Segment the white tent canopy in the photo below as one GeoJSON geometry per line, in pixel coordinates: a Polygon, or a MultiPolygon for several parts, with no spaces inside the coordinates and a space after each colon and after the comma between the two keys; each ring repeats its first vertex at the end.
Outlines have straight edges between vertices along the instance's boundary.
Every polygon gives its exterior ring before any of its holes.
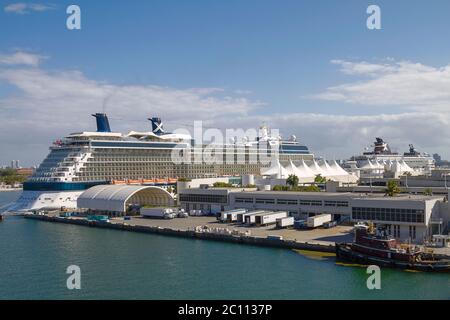
{"type": "Polygon", "coordinates": [[[309,182],[314,182],[315,176],[311,170],[307,166],[302,159],[302,162],[301,162],[299,167],[295,166],[295,164],[290,159],[288,166],[286,166],[286,170],[289,176],[290,175],[294,175],[298,177],[300,182],[304,183],[309,182]]]}
{"type": "Polygon", "coordinates": [[[309,167],[313,173],[315,175],[319,175],[319,174],[324,177],[325,177],[325,173],[318,164],[316,160],[313,160],[312,164],[309,165],[309,167]]]}
{"type": "Polygon", "coordinates": [[[371,170],[376,169],[374,165],[371,161],[372,160],[368,159],[367,162],[363,163],[365,164],[361,166],[360,169],[367,170],[371,170]]]}
{"type": "Polygon", "coordinates": [[[315,159],[309,166],[302,159],[298,166],[296,166],[291,159],[286,167],[282,166],[278,159],[277,159],[272,162],[271,167],[261,169],[261,175],[272,178],[281,179],[286,179],[290,175],[294,175],[298,177],[300,183],[313,183],[317,175],[321,175],[321,176],[331,180],[350,183],[358,181],[358,177],[347,172],[334,160],[331,165],[325,160],[319,165],[315,159]]]}
{"type": "Polygon", "coordinates": [[[330,166],[326,160],[323,160],[321,164],[320,163],[320,167],[324,173],[324,176],[327,177],[333,177],[337,175],[337,172],[331,167],[330,166]]]}
{"type": "Polygon", "coordinates": [[[295,176],[300,177],[300,173],[298,168],[296,167],[292,161],[293,160],[289,160],[289,164],[285,167],[286,170],[288,175],[297,175],[295,176]]]}
{"type": "Polygon", "coordinates": [[[285,169],[281,164],[278,159],[274,160],[273,159],[271,166],[268,168],[262,168],[261,171],[261,175],[265,176],[269,176],[279,178],[286,178],[289,174],[288,170],[285,169]]]}
{"type": "Polygon", "coordinates": [[[334,160],[331,165],[330,167],[332,168],[335,173],[336,176],[347,176],[350,174],[346,171],[334,160]]]}
{"type": "Polygon", "coordinates": [[[314,174],[313,170],[310,169],[304,161],[303,158],[298,167],[297,167],[303,177],[310,177],[315,178],[315,174],[314,174]]]}
{"type": "Polygon", "coordinates": [[[398,174],[410,173],[414,173],[415,171],[403,160],[397,161],[397,160],[393,162],[393,163],[390,170],[391,171],[398,174]]]}

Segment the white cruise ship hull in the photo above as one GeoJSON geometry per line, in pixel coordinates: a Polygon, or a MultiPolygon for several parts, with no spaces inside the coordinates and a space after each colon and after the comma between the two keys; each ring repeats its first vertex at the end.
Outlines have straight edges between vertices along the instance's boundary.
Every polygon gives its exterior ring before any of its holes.
{"type": "Polygon", "coordinates": [[[6,208],[6,213],[18,213],[28,211],[41,209],[45,208],[52,209],[58,209],[62,207],[71,208],[77,208],[77,199],[84,190],[76,191],[31,191],[25,190],[16,201],[6,208]]]}

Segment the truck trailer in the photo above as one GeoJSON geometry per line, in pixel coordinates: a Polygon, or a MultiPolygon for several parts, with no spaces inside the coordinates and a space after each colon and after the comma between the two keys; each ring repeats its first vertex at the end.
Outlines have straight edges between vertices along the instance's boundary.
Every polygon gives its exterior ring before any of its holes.
{"type": "Polygon", "coordinates": [[[220,219],[218,219],[222,222],[233,222],[238,221],[238,214],[243,214],[247,212],[247,210],[245,209],[234,209],[236,210],[223,211],[220,216],[220,219]]]}
{"type": "Polygon", "coordinates": [[[255,215],[255,224],[261,226],[267,225],[274,224],[276,223],[277,219],[287,217],[287,212],[283,211],[278,211],[276,212],[271,212],[263,213],[255,215]]]}
{"type": "Polygon", "coordinates": [[[173,209],[169,208],[160,207],[156,207],[154,208],[142,208],[141,207],[140,212],[143,217],[150,218],[170,219],[174,217],[175,215],[173,211],[173,209]]]}
{"type": "Polygon", "coordinates": [[[319,215],[318,215],[310,217],[307,218],[307,227],[310,228],[315,228],[323,225],[324,223],[329,222],[333,219],[332,218],[331,214],[321,214],[319,215]]]}
{"type": "Polygon", "coordinates": [[[253,211],[250,211],[245,213],[241,213],[237,214],[237,222],[244,223],[246,222],[245,218],[248,216],[254,215],[256,214],[266,212],[263,210],[257,210],[253,211]]]}
{"type": "Polygon", "coordinates": [[[277,228],[283,228],[292,227],[294,224],[294,217],[283,217],[285,218],[280,218],[276,219],[276,224],[277,228]]]}

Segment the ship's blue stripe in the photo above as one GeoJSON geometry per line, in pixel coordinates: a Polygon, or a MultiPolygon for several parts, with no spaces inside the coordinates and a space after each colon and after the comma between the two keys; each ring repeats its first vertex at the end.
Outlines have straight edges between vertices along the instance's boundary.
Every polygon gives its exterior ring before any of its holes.
{"type": "Polygon", "coordinates": [[[108,181],[102,181],[80,182],[36,182],[28,181],[23,184],[23,190],[42,191],[70,191],[85,190],[96,185],[103,184],[108,184],[108,181]]]}

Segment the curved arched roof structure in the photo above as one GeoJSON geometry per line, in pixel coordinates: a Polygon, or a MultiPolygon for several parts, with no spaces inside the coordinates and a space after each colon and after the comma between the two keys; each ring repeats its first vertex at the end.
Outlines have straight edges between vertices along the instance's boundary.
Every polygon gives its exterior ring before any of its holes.
{"type": "Polygon", "coordinates": [[[126,208],[128,204],[150,205],[173,206],[174,200],[171,194],[164,189],[156,186],[130,185],[98,185],[88,189],[79,196],[77,200],[77,207],[82,208],[116,212],[126,212],[126,208]]]}

